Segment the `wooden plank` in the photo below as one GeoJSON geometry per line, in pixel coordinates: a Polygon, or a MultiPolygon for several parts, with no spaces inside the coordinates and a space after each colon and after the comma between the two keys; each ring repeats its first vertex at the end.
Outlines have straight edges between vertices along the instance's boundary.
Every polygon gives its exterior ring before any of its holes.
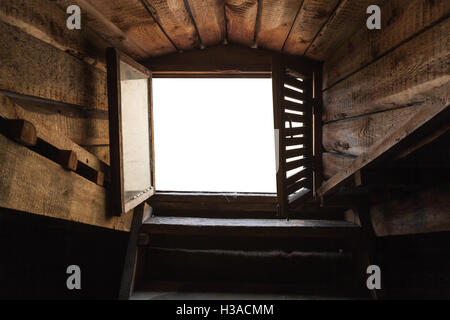
{"type": "Polygon", "coordinates": [[[105,48],[111,45],[86,26],[76,32],[69,30],[66,25],[66,21],[68,16],[65,11],[52,2],[47,0],[5,0],[0,3],[0,20],[18,28],[31,35],[94,66],[98,67],[101,71],[106,71],[105,60],[105,48]]]}
{"type": "Polygon", "coordinates": [[[114,23],[106,17],[95,7],[87,0],[54,0],[55,3],[65,12],[70,5],[78,5],[81,9],[83,14],[82,21],[83,28],[88,28],[92,30],[102,38],[109,42],[113,46],[118,48],[136,58],[148,56],[150,54],[144,48],[128,37],[126,33],[122,30],[114,23]]]}
{"type": "MultiPolygon", "coordinates": [[[[70,136],[78,137],[83,134],[86,135],[88,131],[92,131],[93,129],[89,130],[89,122],[94,120],[84,119],[79,119],[67,118],[58,113],[54,114],[50,114],[39,112],[35,112],[29,109],[24,108],[14,103],[5,96],[0,95],[0,116],[10,119],[23,119],[28,121],[33,124],[36,129],[38,137],[62,150],[73,150],[77,155],[79,161],[98,171],[104,171],[106,163],[102,163],[97,157],[73,141],[70,136]],[[76,125],[77,120],[80,124],[76,125]]],[[[103,120],[104,123],[103,130],[107,131],[107,121],[103,120]]],[[[85,138],[80,137],[85,142],[85,138]]]]}
{"type": "Polygon", "coordinates": [[[355,157],[351,156],[348,156],[340,154],[328,152],[324,152],[322,155],[323,167],[323,174],[326,179],[331,177],[348,167],[355,157]]]}
{"type": "Polygon", "coordinates": [[[450,81],[450,66],[447,62],[450,58],[450,17],[443,21],[419,35],[370,65],[324,92],[324,105],[323,120],[327,121],[345,118],[378,111],[396,108],[403,106],[420,102],[430,95],[437,95],[448,96],[450,92],[439,89],[450,81]]]}
{"type": "Polygon", "coordinates": [[[2,151],[0,155],[0,185],[0,206],[6,208],[50,217],[78,222],[116,230],[129,231],[131,223],[131,214],[125,214],[121,218],[107,217],[106,212],[106,193],[105,189],[93,183],[70,171],[65,170],[59,165],[39,155],[25,147],[17,144],[0,134],[0,143],[2,151]]]}
{"type": "Polygon", "coordinates": [[[144,210],[149,211],[150,208],[144,203],[135,208],[132,213],[133,217],[130,228],[130,233],[128,239],[128,244],[126,254],[124,258],[124,264],[122,272],[121,284],[119,294],[119,300],[128,300],[132,294],[134,273],[136,266],[136,258],[137,252],[138,238],[144,215],[144,210]]]}
{"type": "Polygon", "coordinates": [[[2,76],[0,80],[0,90],[38,97],[46,99],[99,109],[107,110],[106,86],[106,74],[98,69],[56,48],[25,33],[16,27],[0,22],[0,27],[2,31],[0,35],[0,59],[2,63],[2,76]]]}
{"type": "Polygon", "coordinates": [[[381,6],[386,0],[342,0],[339,3],[333,13],[313,41],[305,53],[306,56],[319,60],[324,60],[333,54],[334,49],[342,44],[348,37],[352,35],[360,28],[366,28],[365,23],[368,16],[366,13],[367,7],[371,5],[377,5],[381,6]]]}
{"type": "Polygon", "coordinates": [[[178,49],[185,50],[193,49],[199,45],[199,38],[185,5],[184,0],[173,0],[169,2],[165,0],[144,0],[149,7],[154,17],[160,24],[173,42],[174,42],[178,49]]]}
{"type": "Polygon", "coordinates": [[[303,2],[303,0],[289,0],[280,2],[276,0],[260,0],[260,20],[256,32],[256,42],[259,47],[277,51],[281,50],[296,16],[298,10],[303,2]]]}
{"type": "Polygon", "coordinates": [[[249,46],[253,46],[256,20],[258,8],[258,0],[225,0],[225,11],[227,27],[227,37],[229,41],[249,46]]]}
{"type": "Polygon", "coordinates": [[[365,153],[358,157],[344,170],[332,177],[321,186],[318,191],[322,197],[325,195],[334,191],[341,185],[347,182],[357,171],[362,169],[380,158],[389,156],[389,152],[394,153],[396,148],[403,147],[408,143],[408,140],[419,139],[425,130],[430,130],[430,127],[435,126],[441,122],[448,123],[450,99],[449,97],[443,100],[436,97],[430,97],[417,113],[413,116],[396,130],[395,130],[386,137],[375,144],[365,153]]]}
{"type": "Polygon", "coordinates": [[[328,123],[323,126],[323,146],[326,151],[341,153],[348,155],[358,156],[366,152],[376,143],[387,137],[400,126],[422,109],[424,105],[418,105],[394,110],[390,110],[369,115],[335,122],[328,123]]]}
{"type": "Polygon", "coordinates": [[[300,55],[304,55],[308,47],[310,46],[316,35],[327,20],[338,2],[338,0],[304,0],[302,7],[293,25],[292,30],[287,39],[284,47],[284,51],[291,54],[300,55]]]}
{"type": "Polygon", "coordinates": [[[204,72],[215,72],[223,70],[238,73],[255,72],[270,75],[271,69],[272,53],[261,50],[255,50],[241,46],[229,44],[208,48],[204,50],[194,50],[180,54],[177,53],[155,58],[147,59],[142,63],[152,70],[153,75],[171,74],[191,72],[201,73],[204,72]]]}
{"type": "Polygon", "coordinates": [[[152,234],[197,234],[208,235],[208,234],[232,236],[239,235],[268,237],[273,236],[297,236],[320,237],[328,237],[332,238],[337,237],[353,236],[359,232],[359,226],[345,221],[321,220],[299,220],[293,219],[289,220],[275,219],[222,219],[200,218],[160,217],[153,216],[142,225],[142,231],[152,234]]]}
{"type": "MultiPolygon", "coordinates": [[[[147,54],[143,58],[151,56],[166,54],[177,50],[158,25],[144,5],[140,0],[129,0],[125,1],[117,0],[84,0],[88,3],[105,17],[108,21],[112,21],[132,42],[138,44],[147,54]]],[[[104,32],[105,28],[103,23],[97,19],[89,21],[89,26],[100,33],[104,32]]]]}
{"type": "Polygon", "coordinates": [[[376,236],[387,236],[411,234],[450,231],[450,210],[447,209],[450,207],[450,184],[433,187],[434,188],[402,196],[384,203],[372,206],[370,209],[371,218],[374,228],[376,236]]]}
{"type": "Polygon", "coordinates": [[[324,89],[328,88],[332,86],[337,82],[376,60],[404,42],[429,28],[437,22],[449,15],[450,11],[450,2],[444,1],[412,0],[414,1],[395,0],[387,2],[382,8],[381,30],[370,30],[366,28],[362,28],[346,41],[327,58],[324,64],[324,89]]]}
{"type": "Polygon", "coordinates": [[[187,0],[188,3],[197,26],[202,42],[205,46],[211,46],[216,45],[224,41],[225,37],[225,15],[224,4],[222,1],[212,0],[187,0]]]}

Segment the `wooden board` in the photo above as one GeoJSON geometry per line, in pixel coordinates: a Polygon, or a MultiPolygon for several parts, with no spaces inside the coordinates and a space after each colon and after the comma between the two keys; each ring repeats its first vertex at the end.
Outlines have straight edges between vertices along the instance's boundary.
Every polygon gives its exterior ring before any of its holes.
{"type": "Polygon", "coordinates": [[[450,196],[450,185],[437,186],[431,189],[403,196],[393,200],[371,207],[370,212],[372,222],[376,236],[387,236],[411,234],[450,231],[450,196]]]}
{"type": "Polygon", "coordinates": [[[293,219],[289,220],[279,219],[221,219],[199,218],[161,217],[154,216],[144,222],[141,229],[144,232],[148,232],[151,234],[205,234],[218,234],[230,236],[239,235],[268,237],[273,236],[293,236],[324,237],[335,238],[333,237],[352,236],[358,234],[359,230],[359,226],[345,221],[327,220],[299,220],[293,219]]]}
{"type": "Polygon", "coordinates": [[[429,28],[437,22],[449,15],[450,11],[450,1],[439,1],[417,0],[412,1],[396,0],[386,2],[382,9],[382,23],[381,30],[370,30],[366,28],[362,28],[346,41],[326,59],[324,66],[324,88],[329,88],[342,79],[347,77],[361,68],[386,54],[391,50],[400,45],[404,42],[429,28]]]}
{"type": "Polygon", "coordinates": [[[184,0],[174,0],[170,1],[164,0],[144,0],[145,4],[148,6],[154,17],[160,24],[169,37],[175,44],[178,49],[185,50],[193,49],[199,45],[199,40],[197,32],[186,8],[184,0]]]}
{"type": "Polygon", "coordinates": [[[65,170],[59,165],[10,140],[0,134],[0,144],[2,152],[0,154],[0,196],[0,207],[67,220],[123,231],[129,231],[131,223],[132,215],[128,213],[120,218],[106,217],[106,193],[104,188],[97,185],[70,171],[65,170]]]}
{"type": "Polygon", "coordinates": [[[200,73],[204,72],[229,71],[237,73],[257,72],[270,75],[271,69],[272,53],[261,50],[256,50],[233,44],[223,45],[207,48],[204,50],[194,50],[180,54],[176,53],[161,57],[149,58],[142,63],[152,70],[154,75],[162,75],[168,73],[170,74],[188,72],[195,72],[200,73]]]}
{"type": "Polygon", "coordinates": [[[55,4],[47,0],[29,0],[25,1],[9,0],[5,0],[0,2],[0,20],[11,25],[19,28],[23,31],[41,40],[86,62],[99,68],[103,71],[106,71],[105,62],[105,49],[110,45],[104,39],[100,37],[88,27],[84,27],[80,30],[75,32],[68,29],[66,25],[66,21],[68,14],[55,4]]]}
{"type": "Polygon", "coordinates": [[[358,156],[369,150],[375,143],[380,141],[386,137],[418,112],[423,107],[420,105],[386,111],[360,117],[334,122],[323,125],[323,146],[326,151],[342,153],[349,155],[358,156]]]}
{"type": "MultiPolygon", "coordinates": [[[[147,54],[143,58],[150,56],[166,54],[177,50],[166,36],[152,16],[141,1],[137,0],[129,0],[125,1],[117,0],[85,0],[100,12],[107,19],[117,26],[132,42],[138,44],[147,54]]],[[[106,29],[99,19],[93,19],[89,21],[89,26],[101,34],[106,29]]]]}
{"type": "Polygon", "coordinates": [[[253,45],[258,7],[258,0],[225,0],[225,8],[227,32],[227,39],[231,42],[235,42],[239,44],[243,44],[249,46],[253,45]]]}
{"type": "Polygon", "coordinates": [[[382,5],[386,0],[341,0],[331,16],[329,18],[305,53],[308,57],[320,60],[324,60],[333,54],[333,51],[345,41],[350,36],[354,34],[359,28],[366,28],[366,20],[368,16],[366,13],[367,7],[371,5],[382,5]]]}
{"type": "Polygon", "coordinates": [[[259,47],[277,51],[281,50],[290,30],[299,9],[304,0],[289,0],[281,2],[277,0],[260,0],[260,13],[256,31],[256,42],[259,47]]]}
{"type": "Polygon", "coordinates": [[[224,41],[225,37],[225,17],[224,2],[215,0],[186,0],[190,8],[202,41],[203,45],[208,46],[216,45],[224,41]]]}
{"type": "Polygon", "coordinates": [[[295,21],[291,32],[284,47],[284,51],[291,54],[304,55],[306,51],[311,44],[315,37],[329,17],[338,3],[338,0],[304,0],[302,7],[295,21]]]}
{"type": "Polygon", "coordinates": [[[106,73],[54,47],[27,34],[15,27],[0,22],[0,59],[2,63],[2,75],[0,79],[0,90],[38,97],[88,107],[107,110],[106,87],[106,73]]]}
{"type": "Polygon", "coordinates": [[[324,152],[322,155],[323,173],[324,177],[328,179],[347,167],[356,157],[336,153],[328,152],[324,152]]]}
{"type": "Polygon", "coordinates": [[[365,152],[358,157],[346,168],[328,180],[319,188],[318,192],[321,197],[336,191],[342,185],[349,181],[354,175],[357,172],[376,161],[394,155],[395,151],[399,151],[415,141],[423,138],[429,131],[448,124],[450,114],[449,112],[450,98],[444,99],[437,97],[430,97],[417,113],[404,123],[394,130],[387,136],[376,143],[365,152]]]}
{"type": "Polygon", "coordinates": [[[404,44],[382,58],[324,92],[324,101],[323,120],[328,121],[350,117],[372,112],[394,108],[422,101],[429,95],[440,96],[449,96],[449,91],[442,91],[440,87],[448,83],[450,79],[450,64],[446,63],[450,60],[450,20],[449,18],[404,44]]]}

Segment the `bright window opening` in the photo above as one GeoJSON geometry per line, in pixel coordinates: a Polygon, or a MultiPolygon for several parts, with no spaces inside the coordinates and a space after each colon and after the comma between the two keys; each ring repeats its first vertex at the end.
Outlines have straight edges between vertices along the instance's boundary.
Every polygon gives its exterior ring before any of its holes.
{"type": "Polygon", "coordinates": [[[155,181],[157,191],[206,192],[276,193],[276,163],[274,137],[274,128],[271,79],[261,79],[173,78],[155,78],[153,82],[153,101],[155,160],[155,181]]]}

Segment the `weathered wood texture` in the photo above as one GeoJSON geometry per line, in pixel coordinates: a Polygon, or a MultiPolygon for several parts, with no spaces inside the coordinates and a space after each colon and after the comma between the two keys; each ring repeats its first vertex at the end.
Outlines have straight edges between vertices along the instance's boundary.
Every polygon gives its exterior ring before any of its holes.
{"type": "Polygon", "coordinates": [[[403,124],[421,109],[423,105],[419,105],[377,113],[365,116],[328,123],[323,126],[323,146],[326,151],[342,153],[348,155],[358,156],[369,150],[374,144],[390,134],[403,124]]]}
{"type": "MultiPolygon", "coordinates": [[[[100,145],[104,146],[109,144],[108,131],[108,121],[103,119],[89,118],[84,117],[80,114],[73,113],[69,114],[64,114],[61,110],[60,106],[55,105],[50,108],[38,102],[17,98],[9,98],[0,94],[0,115],[6,118],[13,119],[23,119],[31,122],[44,137],[46,141],[60,140],[61,139],[65,141],[60,149],[71,149],[68,145],[96,146],[100,145]]],[[[89,155],[85,161],[96,162],[89,155]]]]}
{"type": "Polygon", "coordinates": [[[0,194],[0,206],[5,208],[88,224],[125,231],[130,229],[132,215],[128,213],[120,218],[106,217],[106,194],[105,189],[93,183],[70,171],[65,170],[59,165],[10,140],[0,134],[0,144],[2,152],[0,154],[0,194]]]}
{"type": "Polygon", "coordinates": [[[145,221],[141,228],[143,232],[147,232],[151,234],[180,234],[215,235],[234,236],[238,235],[267,237],[282,236],[329,237],[329,238],[354,236],[358,234],[360,229],[357,225],[344,221],[322,220],[298,220],[294,219],[290,220],[280,219],[221,219],[199,218],[159,217],[154,216],[145,221]]]}
{"type": "MultiPolygon", "coordinates": [[[[143,59],[144,57],[164,54],[176,51],[176,49],[164,33],[149,11],[145,6],[141,0],[129,0],[125,1],[115,0],[84,0],[87,2],[109,21],[122,31],[127,39],[136,44],[146,52],[145,56],[140,55],[143,59]]],[[[111,34],[110,28],[105,28],[105,23],[98,17],[93,17],[88,21],[88,25],[99,33],[104,34],[108,40],[107,33],[111,34]]],[[[117,38],[117,35],[112,35],[113,39],[117,38]]]]}
{"type": "MultiPolygon", "coordinates": [[[[398,149],[405,148],[416,140],[423,137],[429,131],[434,129],[438,126],[447,125],[449,117],[449,110],[450,97],[430,97],[423,105],[418,112],[402,125],[385,137],[374,144],[365,152],[355,159],[348,167],[344,169],[324,183],[318,191],[322,197],[327,194],[336,191],[342,185],[348,181],[358,171],[380,159],[393,155],[398,149]]],[[[446,87],[448,91],[449,82],[446,87]]]]}
{"type": "Polygon", "coordinates": [[[198,46],[199,42],[199,39],[193,23],[185,6],[185,0],[174,0],[170,1],[162,0],[143,0],[152,13],[153,17],[157,20],[173,42],[174,42],[177,48],[184,50],[191,49],[198,46]]]}
{"type": "Polygon", "coordinates": [[[105,49],[109,44],[89,28],[85,26],[80,30],[74,31],[67,29],[66,22],[68,15],[64,11],[53,2],[46,0],[5,0],[0,2],[0,20],[11,25],[19,28],[25,32],[96,67],[105,72],[105,49]]]}
{"type": "Polygon", "coordinates": [[[365,22],[367,18],[366,10],[369,5],[382,5],[387,0],[341,0],[332,14],[322,28],[306,51],[306,55],[309,57],[320,60],[326,60],[340,44],[356,31],[360,28],[365,28],[365,22]]]}
{"type": "Polygon", "coordinates": [[[411,194],[371,207],[370,211],[372,223],[377,236],[387,236],[435,232],[450,231],[450,196],[450,185],[448,184],[430,189],[411,194]]]}
{"type": "MultiPolygon", "coordinates": [[[[324,65],[324,88],[328,88],[334,85],[338,81],[342,80],[366,65],[383,56],[403,43],[448,16],[450,12],[450,1],[440,1],[418,0],[411,1],[399,0],[392,0],[387,2],[382,8],[382,23],[381,30],[369,30],[366,28],[362,28],[346,41],[327,58],[324,65]]],[[[409,54],[411,56],[415,58],[416,54],[409,54]]]]}
{"type": "Polygon", "coordinates": [[[338,0],[304,0],[304,1],[292,28],[292,31],[287,39],[284,47],[284,51],[291,54],[304,55],[319,31],[332,13],[338,2],[338,0]]]}
{"type": "Polygon", "coordinates": [[[258,0],[225,0],[225,9],[227,29],[227,39],[230,41],[249,46],[253,46],[256,20],[258,8],[258,0]]]}
{"type": "Polygon", "coordinates": [[[282,48],[285,40],[293,23],[297,13],[304,0],[291,0],[283,1],[281,6],[280,1],[274,0],[260,0],[260,12],[259,21],[257,22],[256,35],[256,44],[260,47],[272,50],[280,51],[282,48]]]}
{"type": "Polygon", "coordinates": [[[86,130],[89,120],[85,119],[67,118],[58,113],[54,114],[47,114],[36,108],[25,108],[15,103],[5,96],[0,95],[0,116],[9,119],[23,119],[32,123],[36,129],[38,137],[45,141],[62,150],[73,150],[77,155],[79,161],[97,170],[101,170],[104,166],[97,157],[82,148],[70,138],[74,135],[82,141],[86,142],[86,135],[90,130],[86,130]],[[83,121],[86,124],[83,127],[83,121]]]}
{"type": "Polygon", "coordinates": [[[330,152],[324,152],[322,155],[323,172],[324,178],[328,179],[338,173],[342,169],[347,167],[356,157],[330,152]]]}
{"type": "Polygon", "coordinates": [[[202,42],[205,46],[209,46],[216,45],[224,41],[225,37],[225,19],[224,2],[221,0],[186,0],[191,10],[193,18],[197,26],[202,42]]]}
{"type": "Polygon", "coordinates": [[[187,72],[191,71],[198,72],[213,72],[223,70],[242,72],[261,72],[270,74],[272,57],[270,53],[260,50],[255,50],[237,45],[222,45],[201,50],[195,50],[181,54],[177,53],[161,57],[149,58],[142,63],[149,68],[156,75],[168,72],[187,72]]]}
{"type": "MultiPolygon", "coordinates": [[[[339,119],[377,111],[390,109],[422,101],[428,95],[435,95],[434,90],[449,82],[450,66],[448,62],[450,58],[450,19],[447,19],[407,42],[355,74],[332,87],[324,92],[324,105],[323,120],[327,121],[339,119]]],[[[449,94],[444,92],[440,93],[449,94]]]]}
{"type": "Polygon", "coordinates": [[[106,87],[106,73],[54,47],[27,34],[15,27],[0,22],[0,59],[2,63],[0,82],[0,90],[38,97],[88,107],[107,110],[106,87]]]}

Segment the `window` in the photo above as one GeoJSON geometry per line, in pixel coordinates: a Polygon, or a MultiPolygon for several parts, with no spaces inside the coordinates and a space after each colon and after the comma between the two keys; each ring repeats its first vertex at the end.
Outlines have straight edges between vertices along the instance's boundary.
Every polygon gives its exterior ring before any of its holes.
{"type": "Polygon", "coordinates": [[[276,193],[276,158],[275,154],[272,85],[272,79],[216,78],[153,78],[153,102],[155,157],[155,182],[157,191],[168,191],[276,193]]]}

